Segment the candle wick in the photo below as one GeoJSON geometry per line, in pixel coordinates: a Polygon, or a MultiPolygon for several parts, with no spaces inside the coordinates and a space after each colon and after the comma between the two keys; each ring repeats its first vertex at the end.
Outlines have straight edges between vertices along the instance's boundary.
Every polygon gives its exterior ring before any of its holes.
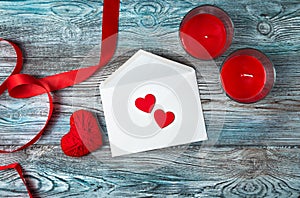
{"type": "Polygon", "coordinates": [[[241,74],[241,77],[249,77],[253,78],[253,75],[251,74],[241,74]]]}

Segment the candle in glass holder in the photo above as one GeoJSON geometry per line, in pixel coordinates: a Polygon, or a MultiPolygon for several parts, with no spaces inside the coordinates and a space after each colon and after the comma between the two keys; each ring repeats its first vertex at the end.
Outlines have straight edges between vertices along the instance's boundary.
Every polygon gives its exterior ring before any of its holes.
{"type": "Polygon", "coordinates": [[[236,51],[229,56],[224,62],[222,66],[220,75],[223,88],[228,96],[234,100],[244,103],[250,103],[255,102],[264,98],[270,91],[273,86],[275,79],[275,73],[272,62],[269,59],[269,58],[259,51],[254,49],[242,49],[236,51]]]}
{"type": "Polygon", "coordinates": [[[206,5],[195,8],[188,13],[181,22],[179,34],[182,44],[185,50],[191,55],[197,58],[204,60],[210,60],[219,56],[227,50],[230,45],[232,41],[233,35],[233,26],[232,22],[230,18],[224,11],[219,8],[210,5],[206,5]]]}

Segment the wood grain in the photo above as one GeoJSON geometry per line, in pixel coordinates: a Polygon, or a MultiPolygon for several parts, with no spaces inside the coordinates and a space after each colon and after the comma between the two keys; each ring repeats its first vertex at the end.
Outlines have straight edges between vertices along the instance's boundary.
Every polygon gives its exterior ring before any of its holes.
{"type": "MultiPolygon", "coordinates": [[[[143,197],[148,196],[159,197],[163,196],[182,197],[296,197],[300,195],[299,148],[245,148],[241,149],[235,148],[206,148],[197,146],[181,147],[174,149],[165,149],[140,153],[124,157],[111,158],[109,148],[105,147],[93,155],[82,158],[70,158],[65,156],[57,146],[37,146],[24,152],[4,157],[0,156],[1,160],[7,163],[19,159],[25,169],[26,178],[30,181],[32,189],[36,197],[81,197],[85,196],[94,197],[143,197]],[[178,150],[182,151],[179,155],[178,150]]],[[[16,174],[12,171],[5,171],[0,177],[0,193],[15,196],[24,196],[25,192],[16,174]]]]}
{"type": "MultiPolygon", "coordinates": [[[[300,72],[299,68],[300,40],[300,5],[297,0],[267,1],[254,0],[250,1],[217,0],[209,2],[192,0],[180,0],[176,1],[164,0],[122,0],[121,5],[118,49],[111,63],[88,80],[78,85],[53,93],[55,108],[54,114],[44,135],[38,143],[25,151],[7,155],[0,155],[1,164],[19,161],[22,165],[36,197],[145,197],[149,196],[160,197],[168,196],[173,197],[298,197],[300,186],[299,146],[300,140],[300,72]],[[188,145],[137,154],[122,158],[111,158],[98,85],[140,48],[194,67],[196,72],[209,140],[188,145]],[[219,69],[226,56],[237,49],[247,47],[257,48],[270,57],[276,70],[276,81],[271,93],[263,100],[254,104],[239,104],[226,97],[221,87],[219,77],[219,69]],[[178,28],[183,17],[191,8],[208,3],[215,5],[223,9],[230,15],[235,27],[234,40],[229,50],[213,62],[205,62],[193,59],[182,49],[178,36],[178,28]],[[103,129],[105,147],[95,154],[83,158],[75,159],[64,156],[59,147],[60,139],[69,129],[69,116],[78,109],[88,109],[96,114],[103,129]]],[[[0,37],[17,42],[23,51],[25,59],[23,72],[41,77],[73,69],[85,67],[97,63],[100,49],[102,1],[76,1],[64,2],[56,0],[39,1],[35,0],[25,1],[0,1],[0,37]]],[[[0,96],[0,148],[13,149],[25,143],[42,127],[47,115],[48,101],[44,95],[26,100],[13,99],[6,94],[0,96]]],[[[26,195],[24,187],[14,171],[0,171],[0,197],[22,197],[26,195]]],[[[0,81],[4,80],[12,68],[15,59],[14,52],[1,44],[0,57],[0,81]]]]}

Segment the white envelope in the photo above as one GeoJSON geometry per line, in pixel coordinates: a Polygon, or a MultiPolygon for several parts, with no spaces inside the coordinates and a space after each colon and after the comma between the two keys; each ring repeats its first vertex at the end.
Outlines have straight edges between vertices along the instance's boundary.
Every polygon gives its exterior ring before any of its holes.
{"type": "Polygon", "coordinates": [[[140,50],[103,82],[100,86],[100,91],[106,123],[112,156],[117,156],[144,151],[162,148],[205,140],[207,137],[200,99],[195,72],[193,68],[184,65],[141,50],[140,50]]]}

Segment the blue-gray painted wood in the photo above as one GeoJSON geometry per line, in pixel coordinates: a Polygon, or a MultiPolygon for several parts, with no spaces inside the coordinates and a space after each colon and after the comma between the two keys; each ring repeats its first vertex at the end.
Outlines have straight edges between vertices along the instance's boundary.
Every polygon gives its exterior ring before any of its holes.
{"type": "MultiPolygon", "coordinates": [[[[296,0],[273,1],[245,0],[237,2],[232,0],[198,1],[194,0],[166,1],[122,0],[121,7],[118,49],[112,62],[88,80],[78,85],[53,93],[55,104],[55,112],[48,128],[39,142],[25,151],[7,155],[0,155],[1,164],[18,161],[22,164],[36,197],[114,197],[135,196],[139,197],[152,196],[160,197],[166,195],[179,197],[298,197],[300,193],[300,158],[299,154],[300,136],[300,74],[299,70],[300,40],[300,3],[296,0]],[[206,142],[153,151],[112,159],[110,155],[98,85],[140,48],[195,67],[209,138],[206,142]],[[219,76],[219,67],[226,56],[233,51],[245,47],[254,47],[266,53],[273,62],[277,73],[276,83],[271,93],[263,100],[254,104],[239,104],[226,97],[220,85],[219,76]],[[225,10],[231,17],[235,26],[235,36],[230,49],[213,63],[204,63],[194,59],[184,52],[178,38],[178,29],[182,18],[191,8],[208,3],[215,5],[225,10]],[[61,137],[69,130],[69,116],[77,109],[86,109],[95,113],[104,129],[105,147],[94,154],[83,158],[74,159],[66,156],[61,152],[59,145],[61,137]]],[[[44,1],[29,0],[25,1],[0,1],[0,37],[14,41],[22,48],[25,58],[23,73],[27,73],[41,77],[98,63],[100,49],[102,1],[75,1],[65,2],[53,0],[44,1]]],[[[25,100],[13,99],[6,94],[0,97],[0,147],[8,149],[14,148],[28,141],[38,130],[46,119],[48,101],[45,95],[25,100]]],[[[25,189],[14,171],[0,171],[0,197],[11,197],[26,196],[25,189]]],[[[4,80],[11,68],[14,60],[12,51],[3,50],[5,46],[1,43],[0,80],[4,80]]]]}

